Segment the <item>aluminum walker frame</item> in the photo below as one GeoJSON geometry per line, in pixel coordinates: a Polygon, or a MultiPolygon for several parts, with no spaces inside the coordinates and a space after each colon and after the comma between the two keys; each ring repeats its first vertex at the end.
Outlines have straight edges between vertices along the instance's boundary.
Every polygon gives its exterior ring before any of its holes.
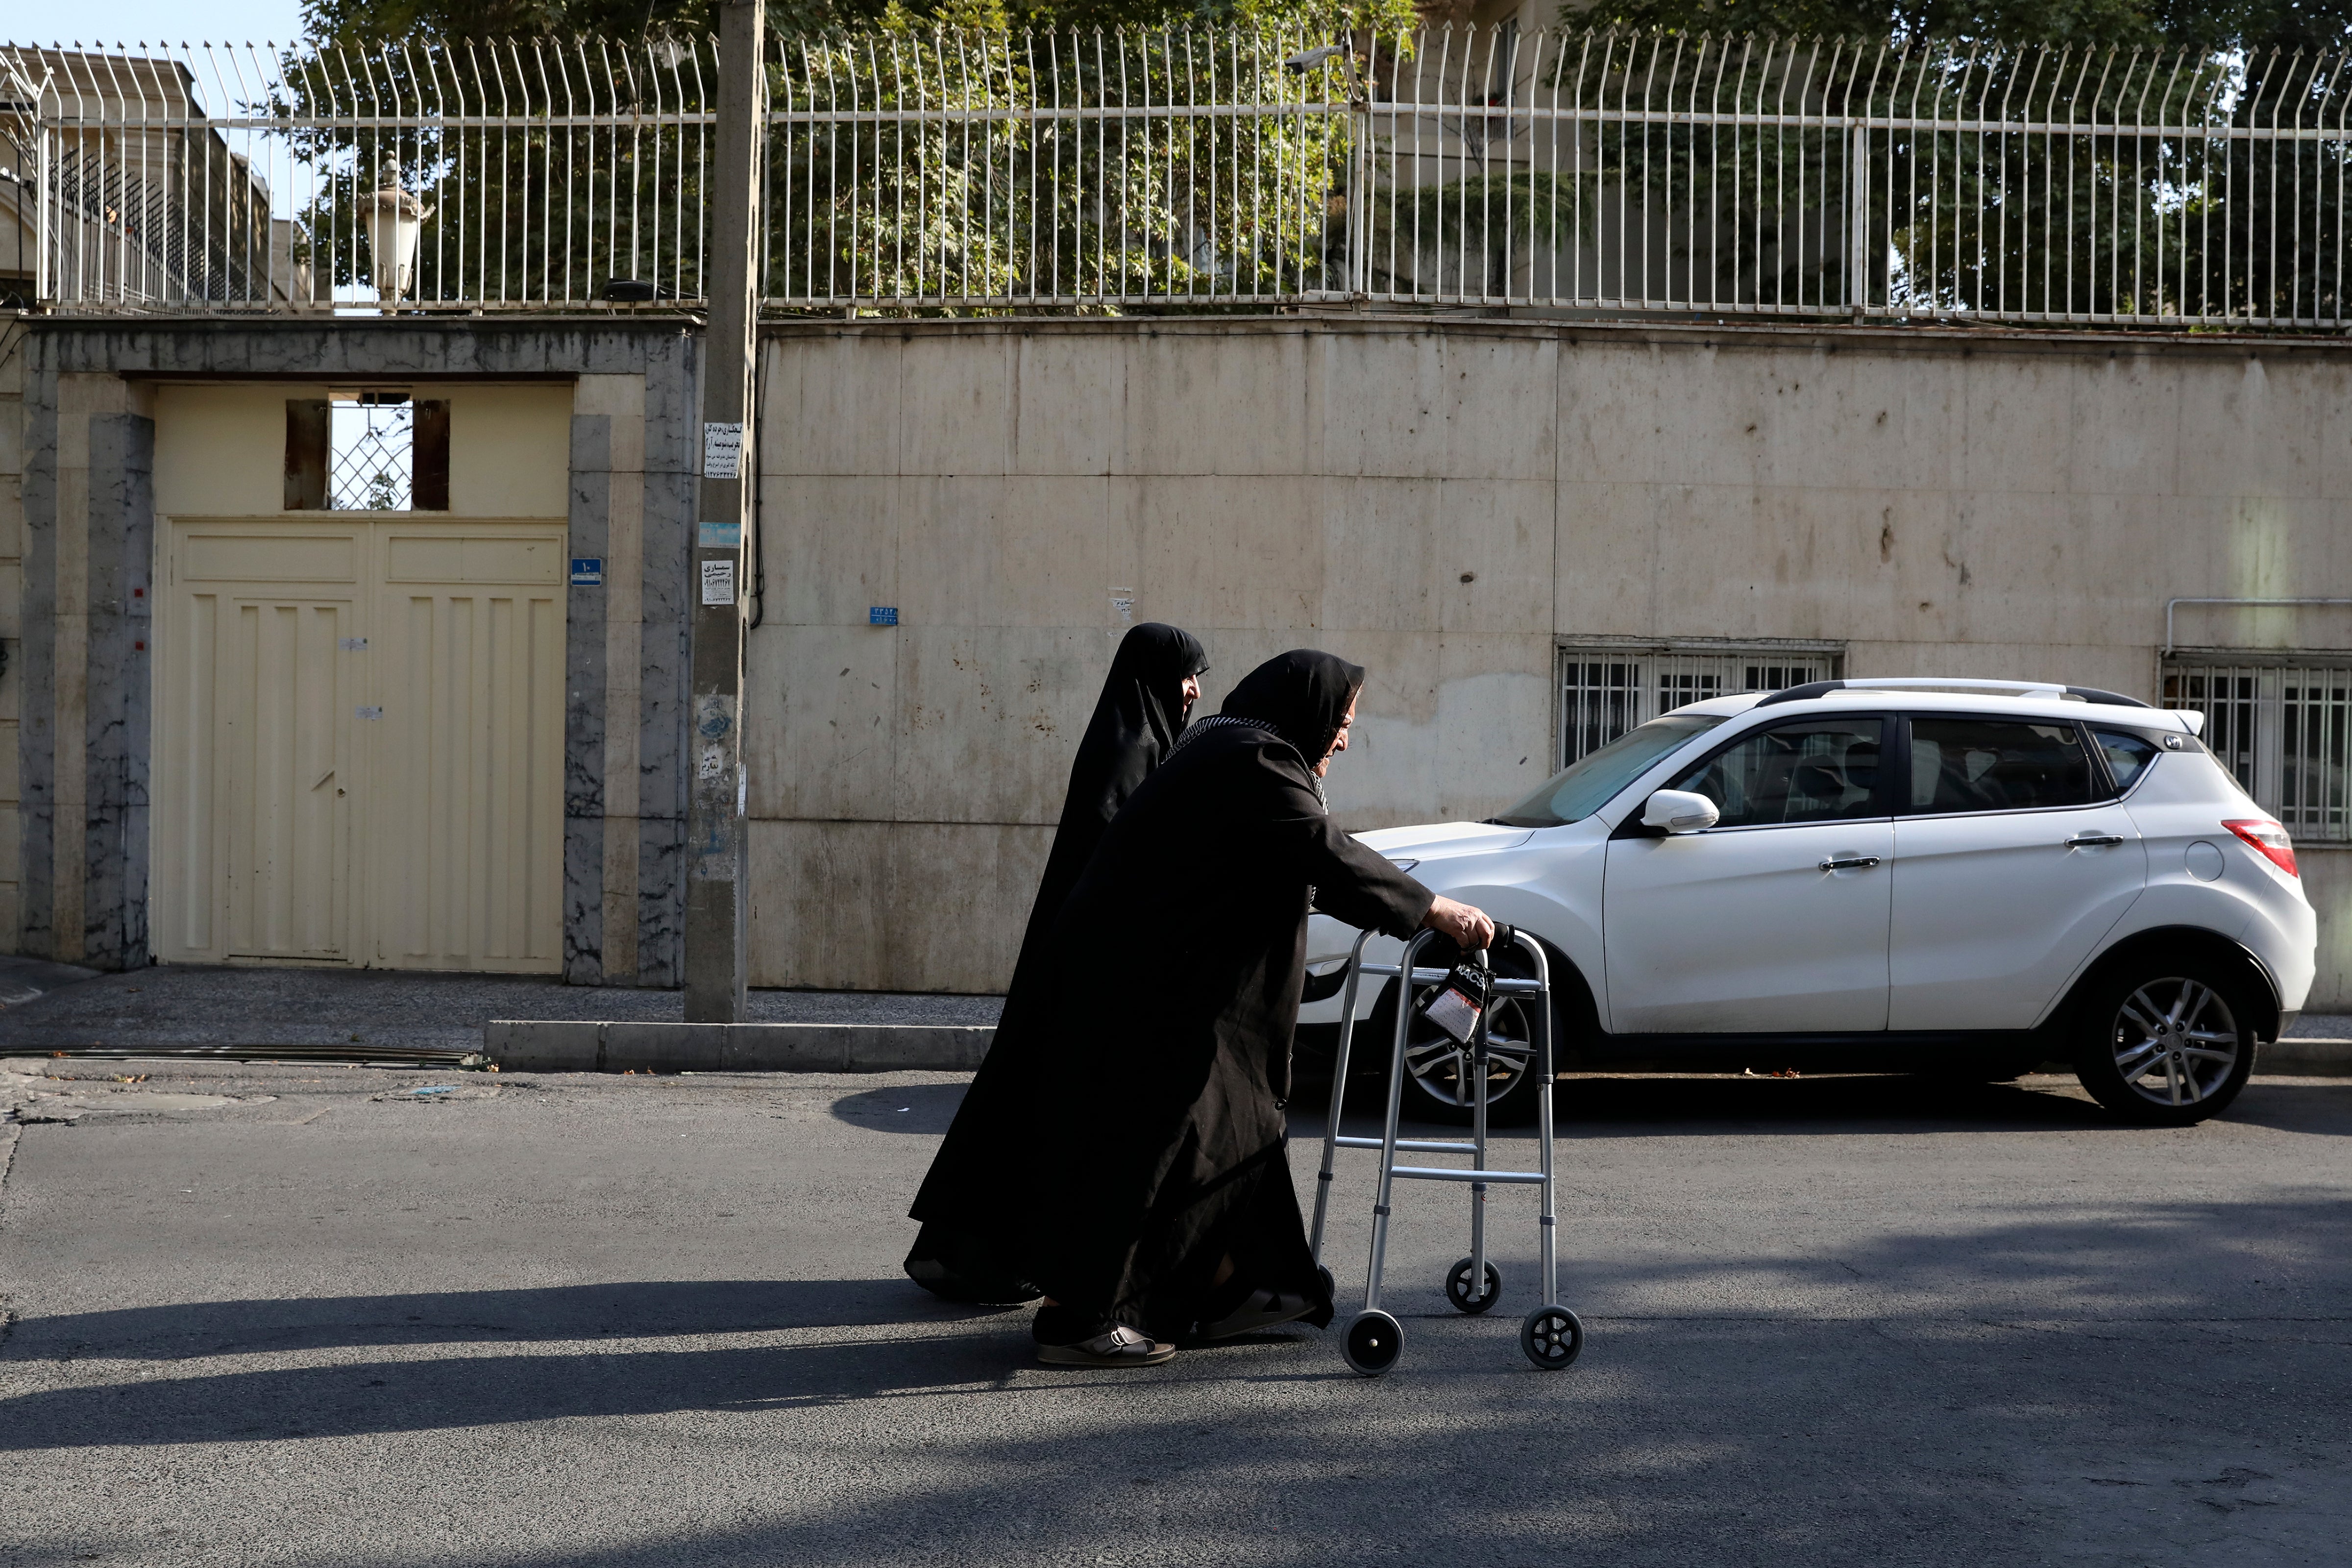
{"type": "Polygon", "coordinates": [[[1415,967],[1415,960],[1435,933],[1417,932],[1396,965],[1366,964],[1362,954],[1370,931],[1360,932],[1349,954],[1311,1237],[1312,1251],[1328,1288],[1333,1282],[1321,1259],[1337,1149],[1378,1149],[1381,1159],[1363,1307],[1347,1324],[1342,1348],[1349,1366],[1365,1376],[1379,1376],[1395,1364],[1402,1347],[1402,1325],[1380,1305],[1393,1184],[1398,1179],[1462,1182],[1471,1185],[1471,1252],[1448,1272],[1446,1293],[1459,1311],[1483,1313],[1500,1299],[1501,1273],[1486,1257],[1486,1203],[1489,1184],[1537,1185],[1540,1190],[1539,1234],[1542,1301],[1521,1324],[1521,1349],[1538,1369],[1558,1371],[1576,1360],[1584,1342],[1581,1320],[1558,1301],[1552,1085],[1556,1076],[1549,965],[1540,943],[1528,933],[1497,926],[1494,952],[1516,949],[1531,959],[1535,979],[1496,977],[1475,1040],[1465,1047],[1465,1080],[1473,1085],[1471,1141],[1401,1140],[1402,1086],[1415,986],[1444,981],[1449,969],[1415,967]],[[1361,976],[1399,977],[1383,1134],[1380,1139],[1342,1136],[1339,1130],[1361,976]],[[1489,1168],[1486,1065],[1493,1055],[1517,1057],[1524,1067],[1530,1053],[1535,1057],[1540,1167],[1536,1172],[1489,1168]],[[1533,997],[1535,1051],[1493,1036],[1487,1026],[1494,997],[1533,997]],[[1470,1154],[1469,1169],[1400,1164],[1398,1153],[1470,1154]]]}

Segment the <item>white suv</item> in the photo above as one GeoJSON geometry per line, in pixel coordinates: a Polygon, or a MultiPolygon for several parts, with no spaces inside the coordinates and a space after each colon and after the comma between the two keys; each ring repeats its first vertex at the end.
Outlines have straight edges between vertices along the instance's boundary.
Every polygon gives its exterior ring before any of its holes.
{"type": "MultiPolygon", "coordinates": [[[[2223,1109],[2302,1004],[2314,976],[2316,931],[2287,834],[2200,744],[2202,714],[2156,710],[2115,693],[2018,681],[1841,680],[1693,703],[1641,726],[1576,763],[1498,818],[1361,835],[1435,891],[1475,904],[1549,944],[1563,1059],[1589,1066],[1635,1060],[1691,1069],[1805,1067],[2011,1079],[2050,1058],[2070,1060],[2087,1090],[2112,1110],[2142,1121],[2188,1125],[2223,1109]]],[[[1312,921],[1302,1045],[1332,1037],[1351,930],[1320,914],[1312,921]]],[[[1465,1058],[1434,1033],[1408,1042],[1409,1102],[1423,1115],[1461,1114],[1465,1058]]],[[[1494,1057],[1488,1091],[1500,1114],[1532,1110],[1532,1086],[1516,1056],[1494,1057]]],[[[1355,1064],[1384,1070],[1386,1031],[1360,1024],[1355,1064]]],[[[1491,1026],[1502,1038],[1524,1037],[1528,1019],[1502,1005],[1491,1026]]],[[[1395,998],[1366,990],[1358,1016],[1388,1018],[1395,998]]],[[[1366,957],[1393,963],[1402,944],[1374,935],[1366,957]]]]}

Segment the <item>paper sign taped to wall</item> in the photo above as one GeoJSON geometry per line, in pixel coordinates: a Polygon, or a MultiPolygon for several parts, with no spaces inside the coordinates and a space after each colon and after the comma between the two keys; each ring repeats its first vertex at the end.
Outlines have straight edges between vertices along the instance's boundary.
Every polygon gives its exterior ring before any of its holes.
{"type": "Polygon", "coordinates": [[[712,560],[700,563],[701,595],[700,603],[707,606],[722,606],[736,603],[735,564],[732,561],[712,560]]]}
{"type": "Polygon", "coordinates": [[[704,426],[704,478],[715,479],[740,479],[743,426],[740,423],[706,422],[704,426]]]}

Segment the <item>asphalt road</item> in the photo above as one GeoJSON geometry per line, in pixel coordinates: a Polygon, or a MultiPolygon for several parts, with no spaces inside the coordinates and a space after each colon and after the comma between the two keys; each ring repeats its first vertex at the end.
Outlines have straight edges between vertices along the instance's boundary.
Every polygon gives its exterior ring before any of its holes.
{"type": "MultiPolygon", "coordinates": [[[[1460,1188],[1404,1188],[1390,1274],[1408,1339],[1399,1369],[1377,1383],[1347,1373],[1333,1332],[1278,1332],[1122,1375],[1032,1365],[1023,1314],[971,1314],[931,1301],[898,1276],[905,1203],[961,1090],[940,1077],[585,1079],[201,1066],[130,1084],[43,1082],[0,1188],[0,1563],[742,1564],[2345,1564],[2352,1551],[2352,1082],[2259,1079],[2230,1119],[2182,1132],[2118,1130],[2060,1079],[1963,1092],[1894,1079],[1581,1079],[1564,1086],[1564,1292],[1592,1333],[1576,1367],[1542,1374],[1519,1357],[1515,1321],[1535,1298],[1531,1200],[1499,1193],[1494,1213],[1507,1300],[1491,1318],[1456,1318],[1437,1286],[1464,1241],[1460,1188]]],[[[1360,1282],[1370,1155],[1342,1171],[1338,1273],[1360,1282]]],[[[48,1062],[100,1079],[116,1064],[48,1062]]]]}

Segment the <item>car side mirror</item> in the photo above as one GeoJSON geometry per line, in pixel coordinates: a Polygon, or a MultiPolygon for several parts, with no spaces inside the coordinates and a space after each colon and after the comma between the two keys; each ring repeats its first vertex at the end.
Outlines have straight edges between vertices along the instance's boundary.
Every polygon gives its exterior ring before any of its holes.
{"type": "Polygon", "coordinates": [[[1670,834],[1694,833],[1713,826],[1719,818],[1719,811],[1715,803],[1702,795],[1676,790],[1658,790],[1648,797],[1641,820],[1644,826],[1663,829],[1670,834]]]}

